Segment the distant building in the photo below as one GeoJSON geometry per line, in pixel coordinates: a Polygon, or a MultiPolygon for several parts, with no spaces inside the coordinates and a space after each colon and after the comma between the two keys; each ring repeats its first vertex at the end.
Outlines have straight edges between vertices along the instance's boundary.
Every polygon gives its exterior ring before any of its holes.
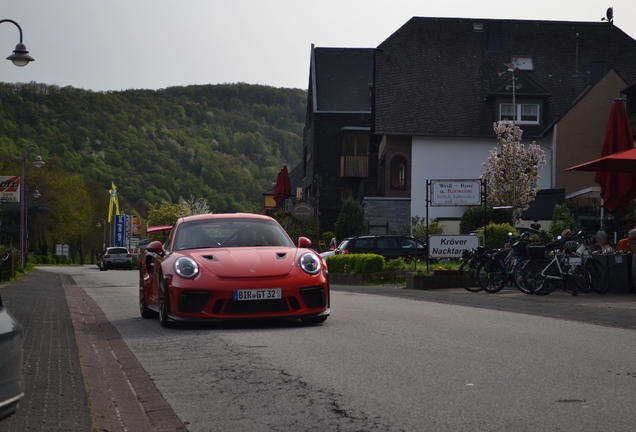
{"type": "MultiPolygon", "coordinates": [[[[548,164],[539,172],[541,192],[525,216],[528,224],[543,219],[558,200],[595,185],[592,173],[563,173],[564,168],[598,157],[612,103],[622,93],[634,95],[628,105],[631,122],[636,123],[636,87],[626,85],[636,82],[636,41],[611,23],[473,19],[424,18],[414,17],[374,49],[312,48],[307,114],[304,141],[304,174],[302,186],[306,196],[314,196],[317,176],[321,179],[319,203],[323,228],[331,228],[342,200],[350,195],[362,202],[371,225],[394,231],[407,230],[412,216],[424,216],[426,208],[425,184],[428,179],[478,179],[484,171],[483,164],[497,144],[492,126],[495,121],[515,121],[524,130],[523,143],[537,142],[545,152],[548,164]],[[507,68],[515,64],[516,106],[512,104],[512,74],[507,68]]],[[[450,234],[457,230],[464,207],[436,207],[430,209],[430,217],[442,220],[450,234]]]]}

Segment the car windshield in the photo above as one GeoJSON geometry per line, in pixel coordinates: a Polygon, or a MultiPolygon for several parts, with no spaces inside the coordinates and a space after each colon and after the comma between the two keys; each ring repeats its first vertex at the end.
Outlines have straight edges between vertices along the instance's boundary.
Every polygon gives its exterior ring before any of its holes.
{"type": "Polygon", "coordinates": [[[176,250],[207,248],[251,247],[264,246],[287,247],[295,247],[284,231],[276,222],[268,220],[245,218],[229,218],[223,219],[202,220],[182,223],[178,228],[174,244],[176,250]]]}

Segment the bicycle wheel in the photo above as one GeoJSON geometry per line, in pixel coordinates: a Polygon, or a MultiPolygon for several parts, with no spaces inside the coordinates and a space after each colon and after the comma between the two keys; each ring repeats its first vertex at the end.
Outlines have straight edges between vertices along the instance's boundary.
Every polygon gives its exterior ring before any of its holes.
{"type": "Polygon", "coordinates": [[[563,282],[560,287],[566,292],[575,295],[574,293],[583,292],[582,286],[589,283],[587,279],[587,276],[579,264],[575,266],[570,268],[569,272],[563,275],[563,282]]]}
{"type": "Polygon", "coordinates": [[[485,268],[485,263],[481,263],[478,269],[480,279],[480,283],[484,291],[492,294],[501,291],[506,284],[507,280],[505,269],[501,268],[493,272],[487,272],[485,268]]]}
{"type": "Polygon", "coordinates": [[[543,273],[546,272],[551,265],[551,260],[544,258],[533,258],[525,265],[522,272],[523,274],[524,286],[534,294],[541,295],[547,295],[554,291],[557,287],[557,281],[547,280],[543,273]]]}
{"type": "Polygon", "coordinates": [[[518,290],[525,294],[533,294],[532,290],[527,288],[523,279],[523,270],[526,265],[532,260],[528,259],[521,259],[515,263],[513,269],[513,273],[512,277],[515,285],[518,290]]]}
{"type": "Polygon", "coordinates": [[[536,278],[538,282],[535,286],[534,294],[541,296],[550,294],[558,288],[565,289],[563,275],[554,260],[546,259],[546,266],[541,269],[539,269],[536,278]]]}
{"type": "Polygon", "coordinates": [[[609,289],[609,281],[608,276],[603,265],[598,261],[592,258],[586,260],[584,267],[590,281],[591,286],[597,293],[601,294],[605,294],[609,289]]]}
{"type": "Polygon", "coordinates": [[[477,270],[470,267],[467,261],[464,261],[460,266],[458,272],[459,286],[461,286],[465,289],[470,292],[477,292],[482,291],[482,288],[477,277],[477,270]]]}
{"type": "Polygon", "coordinates": [[[578,290],[583,293],[588,293],[592,290],[592,286],[590,278],[583,264],[576,264],[572,269],[572,275],[574,279],[576,279],[578,290]]]}

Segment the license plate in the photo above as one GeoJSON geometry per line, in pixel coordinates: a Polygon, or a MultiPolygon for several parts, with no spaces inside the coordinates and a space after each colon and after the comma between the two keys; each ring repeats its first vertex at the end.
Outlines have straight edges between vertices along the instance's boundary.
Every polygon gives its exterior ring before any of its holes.
{"type": "Polygon", "coordinates": [[[282,299],[282,291],[279,287],[274,289],[267,289],[245,290],[233,290],[233,300],[238,301],[255,300],[282,299]]]}

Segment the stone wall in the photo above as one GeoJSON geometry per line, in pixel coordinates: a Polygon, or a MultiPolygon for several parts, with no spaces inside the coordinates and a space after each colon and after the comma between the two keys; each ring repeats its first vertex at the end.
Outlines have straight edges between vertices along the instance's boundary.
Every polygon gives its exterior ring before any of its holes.
{"type": "MultiPolygon", "coordinates": [[[[378,197],[365,197],[363,203],[365,218],[372,225],[383,225],[389,222],[389,233],[410,234],[411,212],[411,207],[410,198],[378,197]]],[[[380,234],[384,232],[370,232],[373,234],[380,234]]]]}

